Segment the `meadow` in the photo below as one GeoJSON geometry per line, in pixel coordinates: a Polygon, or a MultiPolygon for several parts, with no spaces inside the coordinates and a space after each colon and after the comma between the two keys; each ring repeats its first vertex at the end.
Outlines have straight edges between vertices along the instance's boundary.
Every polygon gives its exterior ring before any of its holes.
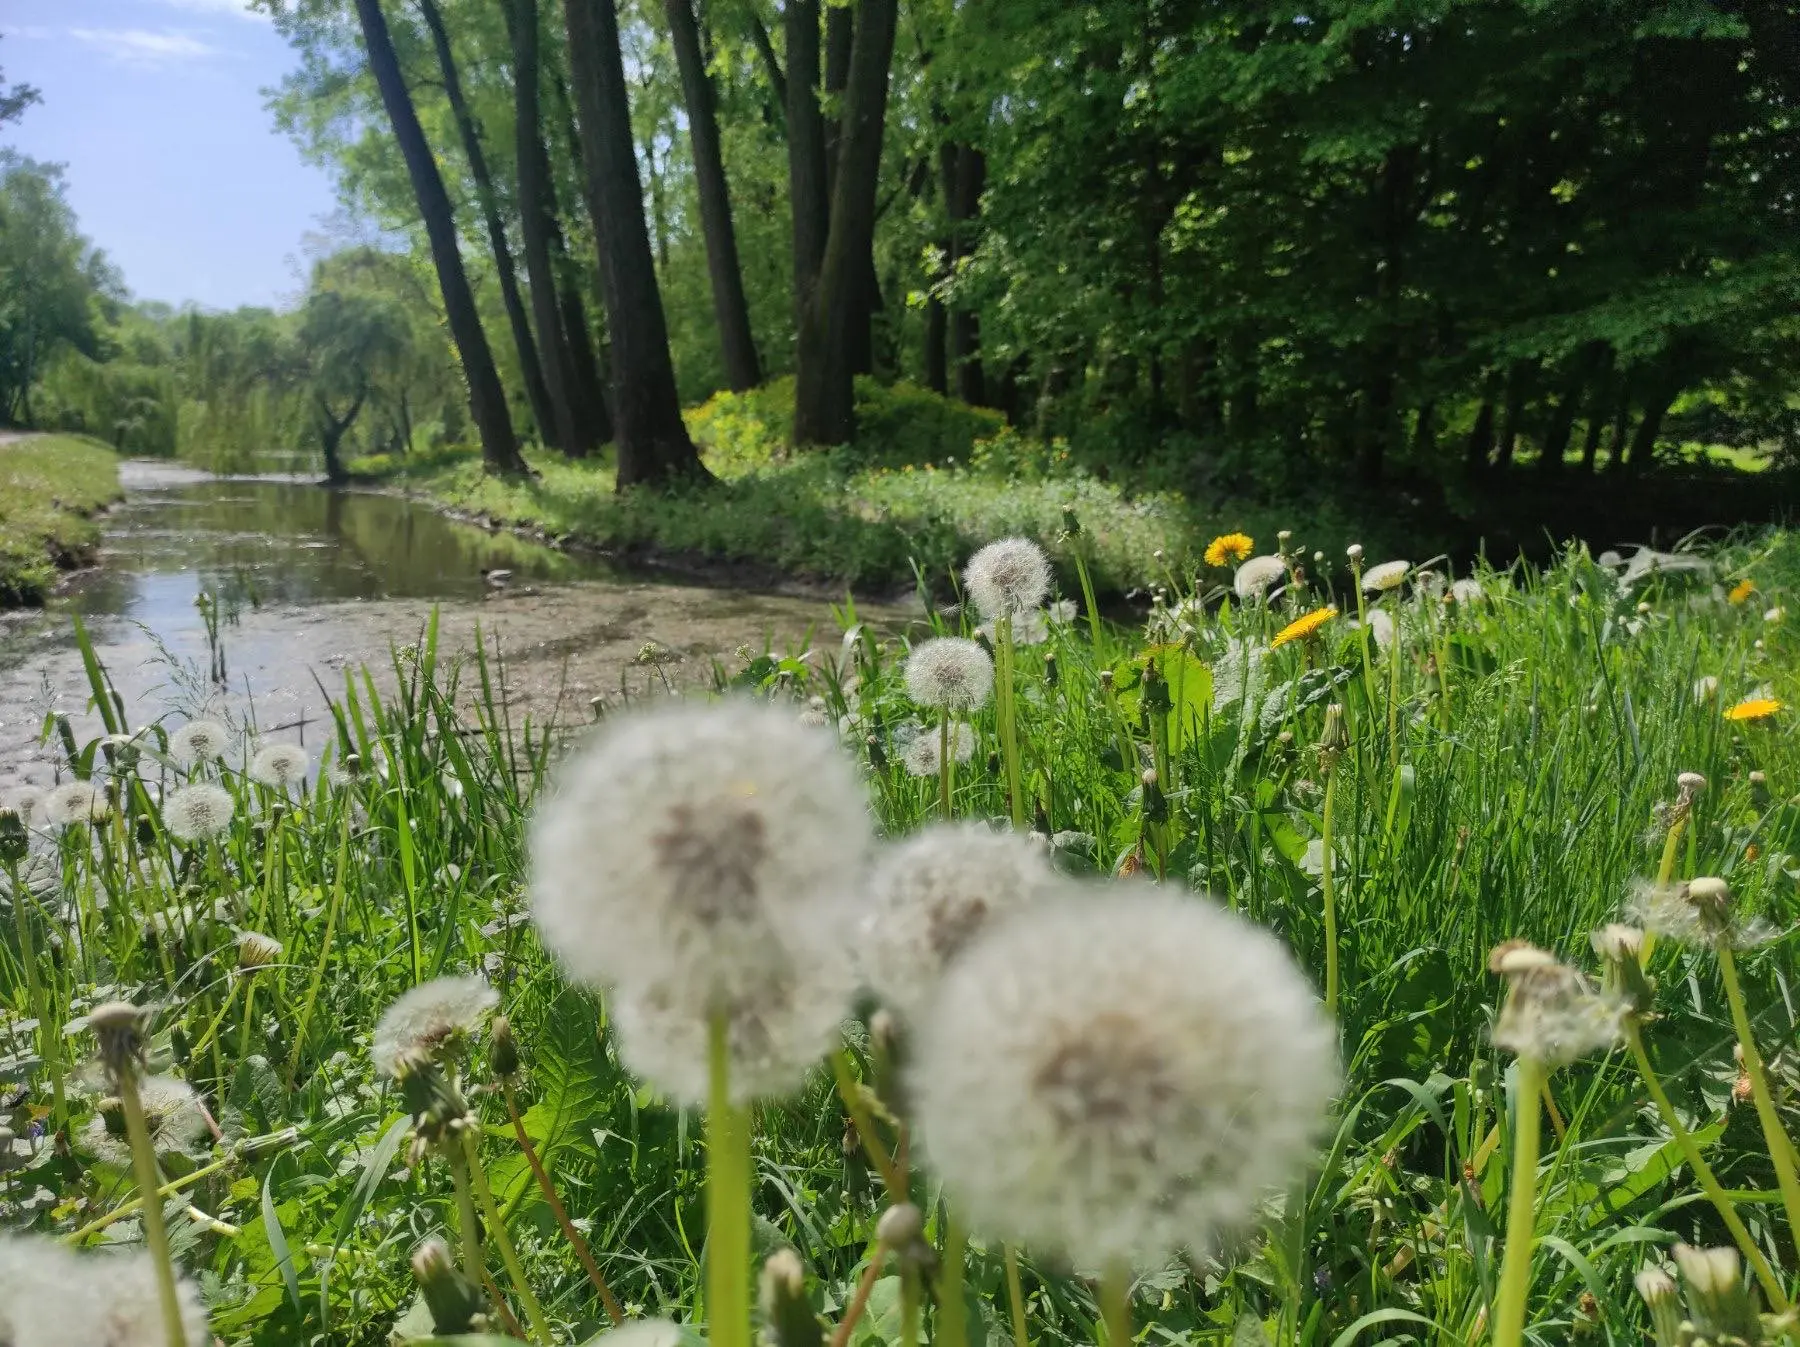
{"type": "Polygon", "coordinates": [[[1089,535],[1071,514],[1048,542],[1067,563],[1051,593],[1024,543],[944,578],[964,600],[903,637],[840,610],[842,635],[804,650],[739,651],[677,710],[596,707],[597,729],[515,721],[501,651],[441,652],[432,630],[394,652],[392,679],[346,678],[326,747],[258,742],[190,707],[135,725],[91,661],[99,740],[52,719],[44,739],[62,786],[1,811],[0,1094],[0,1343],[579,1343],[820,1345],[1293,1344],[1731,1343],[1779,1339],[1799,1280],[1792,943],[1800,860],[1800,762],[1791,733],[1800,548],[1780,531],[1619,559],[1572,547],[1546,568],[1474,569],[1317,552],[1308,537],[1220,537],[1204,556],[1170,553],[1142,627],[1104,623],[1094,608],[1089,535]],[[1042,1118],[1004,1092],[1040,1021],[1003,1012],[1020,1006],[1116,1029],[1134,1006],[1126,1050],[1064,1059],[1042,1118]],[[88,1330],[51,1312],[76,1274],[111,1320],[88,1330]],[[773,984],[755,979],[758,934],[764,917],[790,939],[773,984]],[[692,1004],[692,988],[747,980],[769,1005],[692,1004]],[[954,940],[918,922],[950,903],[954,940]]]}
{"type": "Polygon", "coordinates": [[[86,563],[100,540],[99,512],[120,497],[118,462],[113,450],[96,440],[70,435],[31,436],[0,438],[0,607],[41,603],[55,583],[58,572],[86,563]]]}

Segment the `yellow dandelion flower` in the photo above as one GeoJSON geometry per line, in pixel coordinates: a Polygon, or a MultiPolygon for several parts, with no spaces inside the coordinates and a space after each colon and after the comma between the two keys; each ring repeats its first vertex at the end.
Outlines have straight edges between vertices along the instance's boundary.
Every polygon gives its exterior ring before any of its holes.
{"type": "Polygon", "coordinates": [[[1732,721],[1756,721],[1771,717],[1781,710],[1784,704],[1772,697],[1755,697],[1741,701],[1725,710],[1723,714],[1725,719],[1732,721]]]}
{"type": "Polygon", "coordinates": [[[1742,605],[1755,591],[1754,583],[1748,578],[1744,578],[1727,595],[1728,601],[1733,605],[1742,605]]]}
{"type": "Polygon", "coordinates": [[[1252,537],[1240,532],[1232,532],[1214,538],[1205,549],[1204,560],[1208,566],[1221,567],[1244,560],[1252,554],[1254,546],[1252,537]]]}
{"type": "Polygon", "coordinates": [[[1312,636],[1328,621],[1338,615],[1338,609],[1334,606],[1327,606],[1308,613],[1292,621],[1276,635],[1271,643],[1271,648],[1278,648],[1287,643],[1312,636]]]}

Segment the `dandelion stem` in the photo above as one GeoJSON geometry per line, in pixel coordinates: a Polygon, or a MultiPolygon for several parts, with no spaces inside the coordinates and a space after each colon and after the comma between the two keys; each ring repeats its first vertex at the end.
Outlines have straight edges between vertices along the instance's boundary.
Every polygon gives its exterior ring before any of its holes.
{"type": "MultiPolygon", "coordinates": [[[[144,1198],[140,1193],[111,1211],[64,1237],[64,1243],[77,1247],[88,1237],[137,1212],[143,1204],[144,1198]]],[[[189,1173],[164,1183],[154,1191],[159,1200],[196,1184],[236,1162],[238,1157],[234,1154],[223,1157],[189,1173]]]]}
{"type": "Polygon", "coordinates": [[[920,1335],[921,1299],[920,1276],[916,1263],[912,1260],[903,1258],[900,1294],[900,1325],[898,1341],[900,1347],[917,1347],[920,1335]]]}
{"type": "Polygon", "coordinates": [[[624,1312],[601,1272],[588,1243],[572,1222],[523,1125],[512,1084],[508,1081],[503,1088],[509,1115],[517,1142],[547,1203],[601,1299],[609,1318],[615,1326],[624,1323],[624,1312]]]}
{"type": "Polygon", "coordinates": [[[487,1223],[487,1227],[509,1277],[524,1307],[532,1328],[532,1336],[546,1347],[552,1342],[552,1336],[542,1308],[533,1291],[520,1263],[503,1218],[496,1205],[474,1144],[474,1132],[468,1131],[462,1134],[462,1142],[473,1187],[487,1223]]]}
{"type": "Polygon", "coordinates": [[[746,1110],[731,1100],[729,1074],[729,1024],[724,1015],[715,1013],[709,1020],[709,1104],[706,1118],[708,1223],[706,1263],[709,1347],[750,1347],[748,1290],[750,1259],[750,1136],[746,1110]]]}
{"type": "Polygon", "coordinates": [[[1721,974],[1743,1058],[1743,1067],[1751,1082],[1753,1099],[1777,1179],[1790,1229],[1790,1238],[1800,1246],[1800,1182],[1795,1173],[1793,1145],[1777,1115],[1761,1058],[1755,1044],[1732,950],[1721,943],[1718,953],[1721,974]]]}
{"type": "Polygon", "coordinates": [[[1010,1243],[1002,1246],[1014,1347],[1030,1347],[1025,1304],[1017,1252],[1010,1243]]]}
{"type": "Polygon", "coordinates": [[[1015,828],[1024,827],[1025,803],[1022,788],[1019,748],[1017,737],[1014,674],[1015,656],[1011,617],[1001,617],[995,622],[996,714],[1008,787],[1010,816],[1015,828]]]}
{"type": "Polygon", "coordinates": [[[1339,961],[1334,869],[1333,809],[1335,790],[1335,772],[1327,768],[1322,812],[1321,841],[1321,880],[1326,953],[1325,1009],[1334,1022],[1338,1013],[1339,991],[1339,961]]]}
{"type": "Polygon", "coordinates": [[[964,1301],[964,1278],[967,1240],[966,1233],[954,1207],[946,1207],[940,1274],[938,1284],[938,1304],[932,1347],[966,1347],[967,1331],[964,1301]]]}
{"type": "Polygon", "coordinates": [[[853,1073],[848,1050],[840,1046],[831,1059],[837,1089],[869,1159],[881,1176],[892,1202],[901,1203],[907,1200],[904,1181],[875,1128],[874,1121],[861,1094],[861,1088],[853,1073]]]}
{"type": "Polygon", "coordinates": [[[939,803],[941,816],[948,821],[952,816],[952,792],[953,758],[951,748],[951,719],[947,710],[939,722],[939,803]]]}
{"type": "Polygon", "coordinates": [[[173,1264],[159,1194],[160,1184],[153,1147],[140,1097],[135,1065],[129,1065],[119,1073],[118,1091],[133,1159],[133,1165],[139,1193],[146,1198],[141,1207],[145,1240],[150,1252],[157,1279],[159,1299],[168,1347],[187,1347],[173,1264]]]}
{"type": "Polygon", "coordinates": [[[1133,1337],[1132,1320],[1129,1299],[1131,1276],[1128,1268],[1115,1263],[1104,1272],[1100,1280],[1099,1293],[1101,1317],[1105,1332],[1100,1339],[1100,1347],[1126,1347],[1133,1337]]]}
{"type": "Polygon", "coordinates": [[[248,1057],[254,1021],[255,977],[254,972],[246,972],[245,977],[246,988],[243,1017],[240,1032],[237,1060],[240,1067],[248,1057]]]}
{"type": "Polygon", "coordinates": [[[340,804],[340,832],[336,866],[319,955],[301,1010],[285,1074],[286,1086],[292,1089],[308,1028],[330,955],[348,867],[349,810],[340,804]]]}
{"type": "Polygon", "coordinates": [[[1101,621],[1086,557],[1086,546],[1078,544],[1074,551],[1074,555],[1078,578],[1086,607],[1092,647],[1097,660],[1100,655],[1102,640],[1101,621]]]}
{"type": "Polygon", "coordinates": [[[466,1158],[460,1147],[454,1146],[447,1148],[446,1157],[450,1167],[458,1211],[458,1222],[464,1274],[472,1282],[479,1284],[483,1275],[483,1261],[480,1248],[477,1218],[467,1168],[466,1158]]]}
{"type": "Polygon", "coordinates": [[[830,1342],[830,1347],[847,1347],[855,1327],[864,1313],[874,1285],[878,1279],[887,1254],[887,1245],[877,1240],[851,1300],[840,1322],[834,1330],[830,1342]]]}
{"type": "Polygon", "coordinates": [[[1542,1062],[1528,1055],[1517,1058],[1514,1086],[1514,1146],[1502,1267],[1493,1318],[1493,1347],[1518,1347],[1522,1340],[1531,1277],[1532,1249],[1535,1230],[1535,1191],[1539,1153],[1541,1104],[1540,1097],[1546,1073],[1542,1062]]]}
{"type": "Polygon", "coordinates": [[[1733,1201],[1719,1183],[1689,1130],[1682,1124],[1658,1078],[1644,1048],[1640,1028],[1635,1021],[1627,1022],[1625,1033],[1627,1045],[1661,1120],[1675,1138],[1696,1181],[1713,1205],[1755,1274],[1774,1313],[1787,1311],[1789,1301],[1768,1262],[1738,1215],[1733,1201]]]}
{"type": "Polygon", "coordinates": [[[196,1057],[213,1043],[231,1006],[234,1004],[237,985],[235,980],[227,985],[227,995],[218,1012],[209,1023],[203,1034],[190,1050],[190,1056],[196,1057]]]}

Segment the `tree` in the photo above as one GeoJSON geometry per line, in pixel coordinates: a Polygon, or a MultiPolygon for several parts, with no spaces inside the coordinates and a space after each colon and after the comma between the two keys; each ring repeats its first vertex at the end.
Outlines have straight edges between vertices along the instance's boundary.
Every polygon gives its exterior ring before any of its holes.
{"type": "Polygon", "coordinates": [[[580,140],[589,210],[595,233],[611,348],[618,487],[708,476],[682,420],[661,297],[644,217],[614,0],[564,0],[572,81],[580,120],[580,140]]]}
{"type": "Polygon", "coordinates": [[[98,355],[97,320],[103,307],[122,290],[106,261],[78,232],[75,214],[67,204],[61,167],[36,163],[13,152],[0,150],[0,425],[33,424],[33,388],[52,360],[65,349],[98,355]]]}
{"type": "Polygon", "coordinates": [[[513,473],[525,472],[502,388],[463,266],[451,205],[400,70],[379,0],[355,0],[369,64],[402,155],[427,234],[444,301],[446,315],[468,385],[470,411],[480,438],[484,461],[491,471],[513,473]]]}
{"type": "Polygon", "coordinates": [[[393,367],[402,357],[407,345],[405,319],[391,302],[372,294],[319,288],[309,295],[301,311],[296,340],[305,363],[306,385],[304,390],[328,479],[335,482],[346,477],[340,453],[341,443],[367,405],[383,369],[393,367]]]}

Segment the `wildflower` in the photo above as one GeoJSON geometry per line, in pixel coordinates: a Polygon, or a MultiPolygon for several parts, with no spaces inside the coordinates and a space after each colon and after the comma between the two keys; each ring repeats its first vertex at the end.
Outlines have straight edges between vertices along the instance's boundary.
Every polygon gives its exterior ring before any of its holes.
{"type": "Polygon", "coordinates": [[[1727,594],[1727,601],[1733,605],[1742,605],[1755,591],[1755,586],[1749,578],[1743,578],[1727,594]]]}
{"type": "Polygon", "coordinates": [[[1626,1007],[1622,1001],[1596,993],[1579,972],[1542,950],[1516,939],[1496,947],[1489,959],[1490,970],[1508,981],[1508,994],[1491,1036],[1498,1048],[1552,1066],[1566,1064],[1591,1051],[1609,1048],[1619,1040],[1626,1007]]]}
{"type": "MultiPolygon", "coordinates": [[[[1374,608],[1367,611],[1367,629],[1378,650],[1384,652],[1391,647],[1397,634],[1397,625],[1392,615],[1378,608],[1374,608]]],[[[1351,628],[1359,628],[1364,624],[1355,619],[1351,619],[1351,628]]]]}
{"type": "MultiPolygon", "coordinates": [[[[917,777],[937,777],[942,769],[940,736],[936,729],[921,729],[907,744],[901,759],[909,775],[917,777]]],[[[949,737],[952,758],[957,764],[967,763],[972,759],[976,744],[974,731],[967,723],[955,722],[950,726],[949,737]]]]}
{"type": "Polygon", "coordinates": [[[1278,648],[1292,641],[1305,639],[1314,635],[1330,620],[1338,615],[1336,606],[1326,606],[1305,614],[1286,625],[1271,641],[1271,649],[1278,648]]]}
{"type": "Polygon", "coordinates": [[[1253,552],[1253,541],[1246,533],[1232,532],[1215,537],[1205,549],[1204,560],[1208,566],[1221,567],[1246,560],[1253,552]]]}
{"type": "Polygon", "coordinates": [[[1051,573],[1048,559],[1038,544],[1015,536],[992,543],[976,552],[969,562],[964,577],[969,596],[985,619],[991,620],[1017,617],[1042,605],[1050,591],[1051,573]]]}
{"type": "Polygon", "coordinates": [[[250,972],[272,964],[280,957],[283,948],[280,942],[269,936],[255,931],[245,931],[239,935],[237,942],[239,955],[238,966],[240,972],[250,972]]]}
{"type": "Polygon", "coordinates": [[[111,816],[111,804],[105,793],[87,781],[75,780],[58,787],[49,794],[43,805],[44,820],[51,826],[61,828],[77,823],[101,823],[111,816]]]}
{"type": "Polygon", "coordinates": [[[1013,832],[997,833],[979,823],[933,825],[885,851],[870,877],[868,901],[856,950],[864,982],[886,1004],[911,1017],[934,993],[938,979],[952,959],[993,920],[1044,895],[1056,881],[1041,846],[1013,832]]]}
{"type": "MultiPolygon", "coordinates": [[[[1012,618],[1011,637],[1016,646],[1044,644],[1049,638],[1049,623],[1045,609],[1033,609],[1012,618]]],[[[978,629],[992,642],[998,639],[998,622],[985,622],[978,629]]]]}
{"type": "Polygon", "coordinates": [[[1752,1292],[1744,1283],[1739,1252],[1735,1247],[1699,1248],[1678,1242],[1672,1250],[1685,1290],[1693,1341],[1719,1343],[1756,1343],[1763,1339],[1760,1319],[1752,1292]]]}
{"type": "Polygon", "coordinates": [[[1630,916],[1648,931],[1685,945],[1712,948],[1742,948],[1759,942],[1766,934],[1760,923],[1741,921],[1736,914],[1733,896],[1727,882],[1717,877],[1698,877],[1683,883],[1638,885],[1629,904],[1630,916]]]}
{"type": "Polygon", "coordinates": [[[1252,558],[1239,566],[1233,577],[1233,590],[1241,602],[1265,597],[1270,588],[1287,577],[1287,563],[1279,556],[1267,555],[1252,558]]]}
{"type": "Polygon", "coordinates": [[[17,814],[25,827],[29,828],[43,821],[47,796],[42,789],[27,784],[10,790],[0,802],[0,807],[17,814]]]}
{"type": "Polygon", "coordinates": [[[1308,1163],[1338,1080],[1334,1032],[1285,950],[1269,935],[1193,895],[1136,889],[1096,901],[1071,880],[1059,892],[995,923],[951,964],[916,1027],[911,1087],[923,1143],[952,1201],[980,1232],[1068,1256],[1083,1267],[1159,1266],[1176,1250],[1200,1251],[1249,1218],[1268,1191],[1294,1181],[1308,1163]]]}
{"type": "Polygon", "coordinates": [[[1394,560],[1373,566],[1363,574],[1361,583],[1365,592],[1376,593],[1388,592],[1396,588],[1405,580],[1411,569],[1410,561],[1394,560]]]}
{"type": "Polygon", "coordinates": [[[498,1004],[498,996],[482,979],[471,976],[440,977],[414,987],[392,1002],[383,1012],[375,1026],[371,1057],[377,1072],[396,1077],[403,1058],[413,1054],[435,1055],[447,1050],[481,1026],[498,1004]]]}
{"type": "Polygon", "coordinates": [[[268,787],[283,790],[294,784],[303,782],[309,765],[309,758],[305,750],[295,745],[283,744],[270,744],[261,748],[250,762],[249,773],[254,780],[268,787]]]}
{"type": "Polygon", "coordinates": [[[604,984],[672,975],[690,980],[701,999],[793,962],[788,947],[803,936],[836,938],[859,880],[871,831],[854,767],[829,734],[802,726],[781,707],[729,701],[715,706],[679,706],[611,719],[562,772],[557,793],[540,810],[532,831],[532,908],[542,938],[576,977],[604,984]]]}
{"type": "Polygon", "coordinates": [[[1693,698],[1696,703],[1701,704],[1714,700],[1718,693],[1719,681],[1715,676],[1707,675],[1696,680],[1692,692],[1693,698]]]}
{"type": "Polygon", "coordinates": [[[1763,622],[1771,624],[1778,623],[1784,618],[1785,610],[1782,606],[1775,606],[1766,610],[1763,614],[1763,622]]]}
{"type": "Polygon", "coordinates": [[[163,806],[163,822],[169,833],[183,841],[193,843],[217,837],[229,828],[235,809],[235,802],[228,791],[211,783],[197,782],[180,787],[173,792],[163,806]]]}
{"type": "Polygon", "coordinates": [[[1725,719],[1736,722],[1757,721],[1771,717],[1783,709],[1783,703],[1772,697],[1753,697],[1741,701],[1726,709],[1723,713],[1725,719]]]}
{"type": "Polygon", "coordinates": [[[1456,604],[1467,607],[1484,603],[1487,598],[1487,592],[1480,582],[1471,578],[1462,578],[1451,583],[1448,598],[1456,604]]]}
{"type": "Polygon", "coordinates": [[[1045,618],[1050,625],[1069,625],[1075,621],[1079,612],[1078,605],[1072,600],[1057,600],[1048,604],[1044,610],[1045,618]]]}
{"type": "MultiPolygon", "coordinates": [[[[171,1076],[155,1075],[142,1078],[138,1083],[139,1096],[153,1148],[159,1157],[188,1153],[210,1131],[206,1114],[195,1091],[186,1083],[171,1076]]],[[[128,1168],[133,1162],[117,1100],[104,1101],[81,1133],[82,1146],[97,1159],[120,1168],[128,1168]]]]}
{"type": "MultiPolygon", "coordinates": [[[[162,1347],[169,1341],[162,1317],[158,1279],[152,1256],[138,1251],[80,1255],[45,1237],[0,1234],[0,1342],[26,1347],[162,1347]]],[[[191,1281],[176,1280],[177,1302],[186,1342],[192,1347],[211,1341],[207,1314],[191,1281]]]]}
{"type": "Polygon", "coordinates": [[[956,712],[974,711],[986,703],[993,689],[994,675],[992,660],[977,642],[959,637],[930,638],[913,648],[904,668],[908,696],[921,705],[956,712]]]}
{"type": "Polygon", "coordinates": [[[1359,564],[1364,554],[1364,549],[1360,543],[1352,543],[1346,547],[1346,556],[1353,566],[1359,564]]]}
{"type": "Polygon", "coordinates": [[[229,747],[231,736],[224,726],[209,720],[196,720],[184,724],[169,737],[169,754],[180,764],[191,766],[220,759],[229,747]]]}

